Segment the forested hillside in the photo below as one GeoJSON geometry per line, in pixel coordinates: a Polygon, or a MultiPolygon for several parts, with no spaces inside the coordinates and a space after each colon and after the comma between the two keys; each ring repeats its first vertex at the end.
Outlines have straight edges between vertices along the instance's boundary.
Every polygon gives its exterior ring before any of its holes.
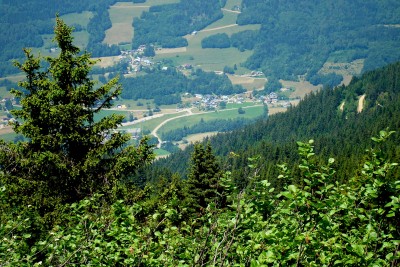
{"type": "Polygon", "coordinates": [[[202,29],[208,25],[222,17],[221,7],[224,7],[226,1],[214,0],[207,1],[195,0],[183,0],[176,4],[169,4],[151,7],[149,12],[144,12],[141,17],[134,20],[133,24],[135,28],[135,35],[133,41],[133,47],[136,48],[141,45],[151,43],[160,45],[165,48],[178,47],[187,46],[187,40],[183,38],[183,36],[202,29]]]}
{"type": "MultiPolygon", "coordinates": [[[[260,121],[241,130],[228,134],[220,134],[210,139],[211,144],[217,155],[224,157],[224,165],[235,174],[238,180],[238,185],[244,186],[249,181],[243,180],[248,174],[248,158],[259,156],[260,175],[267,177],[277,177],[278,170],[275,165],[289,161],[290,168],[296,166],[298,159],[296,151],[296,141],[315,139],[315,149],[322,158],[331,156],[335,157],[338,163],[338,178],[345,180],[349,176],[355,175],[354,166],[358,166],[362,160],[361,156],[371,144],[370,137],[377,134],[381,129],[400,130],[400,62],[379,70],[368,72],[360,78],[354,78],[349,86],[338,87],[334,89],[326,88],[317,93],[308,96],[297,106],[284,113],[273,115],[266,121],[260,121]],[[360,96],[366,94],[362,112],[357,111],[360,96]],[[235,157],[227,158],[233,152],[235,157]]],[[[167,159],[161,160],[152,167],[152,172],[158,166],[168,168],[185,176],[186,166],[190,151],[183,151],[167,159]]],[[[400,159],[399,133],[396,133],[393,139],[387,143],[388,155],[395,161],[400,159]]],[[[154,178],[153,172],[150,176],[154,178]]]]}
{"type": "MultiPolygon", "coordinates": [[[[16,69],[12,64],[11,60],[23,58],[23,53],[22,49],[25,47],[40,47],[44,44],[40,35],[53,33],[54,20],[56,13],[61,15],[70,13],[86,11],[92,11],[95,15],[87,30],[89,31],[90,35],[89,51],[94,52],[98,57],[100,54],[113,54],[112,51],[108,52],[109,47],[100,44],[104,38],[104,31],[111,26],[109,21],[107,9],[110,5],[116,2],[115,0],[107,0],[99,1],[93,0],[71,1],[54,1],[32,0],[22,1],[18,0],[14,1],[5,0],[0,2],[0,29],[2,36],[0,39],[0,76],[4,76],[11,73],[15,73],[16,69]]],[[[119,54],[119,49],[115,52],[116,48],[113,47],[115,54],[119,54]]]]}
{"type": "Polygon", "coordinates": [[[254,53],[247,61],[245,65],[251,69],[260,69],[268,76],[273,76],[283,79],[292,79],[296,80],[298,75],[307,75],[308,80],[320,81],[324,79],[318,72],[327,60],[335,62],[348,62],[358,59],[365,59],[364,71],[371,70],[400,59],[399,45],[400,41],[400,2],[391,0],[378,1],[370,0],[365,1],[331,0],[327,1],[309,0],[302,0],[298,1],[284,0],[261,1],[257,0],[242,0],[242,13],[238,16],[237,23],[241,25],[248,24],[262,24],[254,53]]]}

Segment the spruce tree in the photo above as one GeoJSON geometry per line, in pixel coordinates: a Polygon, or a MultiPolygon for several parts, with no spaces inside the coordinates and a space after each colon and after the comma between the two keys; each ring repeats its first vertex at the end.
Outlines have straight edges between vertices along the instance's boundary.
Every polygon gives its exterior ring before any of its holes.
{"type": "Polygon", "coordinates": [[[192,153],[188,175],[188,179],[187,183],[188,187],[188,192],[190,204],[188,204],[197,210],[205,207],[217,197],[219,188],[219,179],[221,175],[221,171],[215,156],[213,154],[211,145],[208,143],[205,148],[201,143],[196,143],[194,146],[194,152],[192,153]]]}
{"type": "Polygon", "coordinates": [[[116,183],[153,159],[152,149],[143,139],[138,147],[128,146],[126,144],[130,137],[115,130],[123,121],[123,116],[111,115],[96,122],[95,117],[101,110],[112,106],[112,100],[120,95],[121,88],[116,77],[102,86],[96,86],[96,82],[89,79],[89,71],[95,63],[86,52],[81,54],[79,48],[73,45],[72,29],[57,16],[55,30],[55,40],[58,44],[60,52],[58,56],[43,58],[33,56],[30,50],[25,49],[26,61],[22,63],[16,63],[17,67],[26,74],[26,80],[18,84],[25,89],[21,91],[13,90],[14,96],[21,99],[21,109],[11,111],[17,120],[13,125],[14,132],[25,136],[29,141],[12,144],[0,142],[0,166],[4,183],[26,197],[35,196],[40,204],[47,205],[42,201],[52,201],[57,200],[63,203],[81,199],[96,192],[108,193],[116,183]]]}

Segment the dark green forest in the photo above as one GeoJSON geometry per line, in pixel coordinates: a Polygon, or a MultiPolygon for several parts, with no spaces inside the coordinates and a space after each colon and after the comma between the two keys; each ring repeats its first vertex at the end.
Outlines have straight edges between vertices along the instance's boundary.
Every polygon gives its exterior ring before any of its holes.
{"type": "Polygon", "coordinates": [[[13,67],[11,60],[16,59],[20,59],[24,57],[22,49],[25,47],[40,47],[44,44],[40,35],[53,33],[55,13],[61,15],[70,13],[86,11],[91,11],[95,14],[90,22],[87,29],[90,34],[89,44],[87,48],[95,56],[101,56],[118,55],[120,52],[117,46],[108,46],[100,43],[104,40],[105,30],[111,27],[111,24],[107,9],[108,7],[116,2],[115,0],[107,0],[99,1],[93,0],[71,1],[64,1],[58,0],[49,2],[41,0],[34,0],[22,1],[18,0],[12,1],[6,0],[0,2],[0,30],[2,33],[0,40],[0,76],[5,76],[9,74],[15,73],[19,70],[13,67]]]}
{"type": "Polygon", "coordinates": [[[262,1],[256,0],[243,0],[242,7],[242,13],[238,15],[237,23],[241,25],[252,24],[261,24],[261,28],[257,39],[257,43],[254,47],[254,54],[246,61],[245,66],[251,69],[260,69],[268,76],[275,76],[279,79],[297,80],[298,75],[307,75],[307,79],[315,83],[319,82],[318,71],[328,59],[339,62],[349,62],[356,59],[365,58],[364,72],[400,60],[399,44],[400,28],[396,27],[400,22],[400,2],[391,0],[379,1],[370,0],[366,1],[348,1],[344,0],[334,1],[301,0],[297,1],[283,0],[262,1]]]}
{"type": "MultiPolygon", "coordinates": [[[[245,119],[240,117],[236,119],[221,119],[213,120],[209,122],[202,120],[198,123],[190,127],[186,127],[180,128],[166,132],[162,134],[162,139],[170,141],[181,141],[185,137],[192,134],[201,133],[211,132],[215,131],[222,132],[227,132],[242,128],[250,124],[253,124],[256,120],[245,119]]],[[[263,117],[266,118],[267,114],[264,114],[263,117]]]]}
{"type": "MultiPolygon", "coordinates": [[[[219,134],[201,143],[197,143],[164,159],[154,160],[153,147],[146,136],[135,145],[129,144],[130,136],[116,130],[124,117],[114,114],[97,121],[93,118],[103,109],[111,107],[114,99],[129,93],[131,98],[145,90],[144,80],[113,77],[98,84],[89,77],[95,63],[88,52],[83,52],[73,44],[72,29],[57,16],[54,34],[60,53],[52,57],[39,57],[26,48],[15,65],[27,78],[10,91],[20,102],[21,108],[10,111],[16,119],[12,124],[13,130],[25,138],[16,143],[0,140],[0,266],[297,266],[378,266],[391,267],[400,265],[400,169],[400,61],[369,71],[373,64],[380,65],[396,59],[397,53],[385,56],[391,47],[380,40],[390,39],[397,46],[397,29],[385,27],[378,33],[372,30],[376,43],[367,38],[368,47],[359,48],[369,57],[372,46],[381,47],[383,62],[379,56],[361,77],[354,77],[348,86],[326,87],[306,97],[286,112],[263,118],[232,132],[219,134]],[[365,98],[363,105],[359,105],[361,97],[365,98]]],[[[299,44],[308,39],[298,31],[301,37],[294,48],[292,27],[288,27],[287,44],[274,45],[267,40],[263,28],[276,29],[283,27],[279,22],[294,18],[287,13],[260,20],[261,13],[280,11],[286,5],[286,12],[306,12],[312,19],[314,7],[330,10],[328,5],[345,10],[355,18],[351,26],[345,17],[340,17],[342,30],[353,29],[356,39],[334,39],[338,42],[357,42],[358,32],[369,31],[361,17],[369,15],[368,23],[395,23],[397,18],[396,1],[381,1],[379,7],[372,1],[354,1],[343,9],[344,1],[327,2],[307,1],[263,1],[243,0],[243,13],[238,17],[247,23],[262,23],[260,40],[266,45],[262,51],[259,43],[254,45],[260,64],[254,68],[266,68],[275,52],[282,49],[288,55],[293,55],[291,63],[283,66],[280,74],[274,69],[271,75],[277,80],[295,66],[297,54],[302,48],[310,68],[331,50],[323,48],[326,40],[318,40],[321,49],[317,52],[314,40],[305,47],[299,44]],[[361,13],[350,13],[357,7],[361,13]]],[[[226,77],[197,70],[187,77],[171,69],[164,71],[154,70],[161,78],[147,86],[147,91],[160,88],[159,98],[173,96],[177,92],[168,91],[172,84],[184,92],[210,94],[218,90],[223,94],[235,89],[226,77]]],[[[33,14],[32,26],[46,14],[33,14]]],[[[338,37],[335,28],[330,28],[328,36],[338,37]]],[[[99,17],[101,27],[107,27],[108,20],[99,17]]],[[[11,7],[11,1],[1,0],[2,7],[11,7]]],[[[297,75],[307,69],[299,63],[297,75]]],[[[182,0],[188,11],[192,2],[182,0]]],[[[328,21],[335,15],[324,12],[328,21]]],[[[169,6],[149,13],[160,13],[169,6]]],[[[4,86],[14,86],[8,81],[3,81],[4,86]]],[[[97,4],[91,1],[83,1],[86,5],[97,4]]],[[[200,4],[194,1],[192,5],[200,9],[200,4]]],[[[311,27],[316,31],[321,24],[311,27]]],[[[17,1],[19,7],[26,2],[17,1]]],[[[197,11],[201,18],[203,9],[197,11]]]]}
{"type": "Polygon", "coordinates": [[[226,1],[214,0],[207,1],[195,0],[183,0],[176,4],[169,4],[156,6],[152,6],[148,12],[144,12],[140,18],[134,19],[133,24],[135,28],[135,36],[133,40],[133,49],[144,44],[156,44],[166,48],[180,47],[187,46],[187,40],[183,36],[202,29],[213,22],[223,17],[221,10],[226,1]]]}
{"type": "Polygon", "coordinates": [[[395,266],[399,265],[400,227],[398,217],[400,210],[399,152],[400,62],[353,79],[349,87],[327,88],[309,96],[291,110],[237,131],[212,138],[205,144],[196,143],[192,149],[152,164],[153,154],[145,138],[138,146],[126,146],[129,136],[113,131],[121,122],[123,116],[111,115],[95,123],[94,116],[100,109],[112,106],[112,100],[123,92],[116,77],[97,89],[88,77],[94,63],[86,52],[82,54],[72,43],[72,30],[58,18],[55,31],[60,53],[58,57],[42,59],[25,50],[26,60],[16,66],[27,75],[27,80],[18,84],[26,90],[11,90],[21,101],[22,109],[11,111],[18,120],[13,125],[14,130],[28,138],[15,144],[0,141],[0,266],[67,266],[71,265],[94,266],[395,266]],[[365,109],[357,111],[358,97],[366,94],[365,109]],[[186,169],[185,178],[176,172],[178,164],[186,169]],[[143,179],[152,170],[151,178],[143,179]]]}
{"type": "MultiPolygon", "coordinates": [[[[326,88],[316,93],[309,95],[296,106],[283,113],[270,116],[267,121],[259,121],[252,125],[236,131],[230,134],[219,134],[209,140],[216,154],[223,159],[223,165],[237,177],[237,186],[245,186],[248,182],[245,178],[248,174],[248,158],[260,157],[259,174],[266,177],[276,177],[278,173],[277,164],[289,161],[289,168],[296,168],[299,159],[296,150],[296,141],[314,139],[315,150],[321,158],[334,157],[339,166],[337,170],[338,177],[344,180],[356,173],[356,167],[362,163],[362,156],[367,148],[371,145],[370,137],[376,134],[382,129],[398,130],[400,126],[400,96],[399,92],[400,62],[379,70],[365,73],[361,78],[354,78],[349,86],[338,87],[334,89],[326,88]],[[362,94],[366,94],[364,110],[360,113],[357,112],[358,99],[362,94]],[[235,153],[235,157],[229,158],[230,153],[235,153]],[[343,111],[339,108],[344,101],[343,111]]],[[[190,156],[190,149],[171,156],[167,159],[160,160],[153,165],[149,175],[149,179],[154,179],[154,173],[158,172],[157,168],[166,168],[179,173],[185,178],[186,172],[186,163],[190,156]]],[[[385,147],[392,160],[398,161],[400,156],[399,135],[397,132],[385,147]]]]}

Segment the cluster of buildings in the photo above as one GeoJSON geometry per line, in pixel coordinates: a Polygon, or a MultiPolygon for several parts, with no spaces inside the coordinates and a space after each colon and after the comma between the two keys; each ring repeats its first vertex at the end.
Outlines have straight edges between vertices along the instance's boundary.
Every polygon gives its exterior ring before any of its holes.
{"type": "Polygon", "coordinates": [[[133,50],[121,51],[121,55],[119,57],[121,62],[122,61],[127,61],[128,63],[128,73],[137,72],[141,71],[143,67],[151,67],[155,64],[151,60],[143,55],[146,46],[142,45],[137,48],[139,49],[133,50]]]}
{"type": "Polygon", "coordinates": [[[243,95],[225,96],[226,95],[221,96],[213,95],[207,95],[195,94],[195,96],[197,100],[196,101],[192,103],[192,105],[198,107],[199,109],[206,110],[214,110],[218,109],[221,105],[221,102],[228,103],[236,103],[240,104],[244,102],[245,98],[243,95]]]}

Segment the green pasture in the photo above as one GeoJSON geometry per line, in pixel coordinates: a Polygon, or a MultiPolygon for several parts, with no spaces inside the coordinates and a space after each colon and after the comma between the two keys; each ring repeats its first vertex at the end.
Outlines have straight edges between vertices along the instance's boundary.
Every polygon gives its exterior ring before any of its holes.
{"type": "Polygon", "coordinates": [[[146,5],[151,6],[167,4],[179,3],[181,1],[179,0],[148,0],[144,3],[141,4],[139,3],[133,5],[146,5]]]}
{"type": "Polygon", "coordinates": [[[129,112],[128,111],[110,110],[101,110],[99,113],[95,114],[94,119],[96,121],[98,121],[104,118],[104,117],[111,116],[113,114],[122,115],[127,117],[129,114],[129,112]]]}
{"type": "MultiPolygon", "coordinates": [[[[140,99],[136,100],[128,99],[121,99],[114,101],[114,106],[121,105],[126,105],[128,110],[147,110],[147,103],[149,103],[149,104],[152,109],[155,108],[155,105],[153,100],[151,99],[140,99]],[[139,102],[143,104],[142,106],[138,106],[138,104],[139,102]]],[[[176,105],[175,106],[176,108],[176,105]]]]}
{"type": "Polygon", "coordinates": [[[170,155],[170,152],[167,151],[163,149],[155,149],[154,152],[156,155],[157,156],[165,156],[170,155]]]}
{"type": "MultiPolygon", "coordinates": [[[[66,14],[61,17],[67,25],[71,25],[76,24],[80,25],[84,28],[86,28],[90,20],[93,16],[93,13],[89,11],[85,11],[81,13],[74,13],[66,14]]],[[[43,56],[54,56],[55,53],[52,53],[48,50],[51,48],[56,47],[56,43],[53,42],[54,34],[43,34],[41,36],[45,44],[40,48],[34,48],[33,51],[35,53],[41,52],[39,53],[43,56]]],[[[75,30],[73,33],[74,41],[74,45],[78,46],[81,49],[85,49],[88,43],[89,38],[89,34],[86,30],[77,32],[75,30]]]]}
{"type": "Polygon", "coordinates": [[[5,86],[1,86],[0,89],[0,100],[4,98],[7,98],[12,97],[12,96],[9,91],[7,91],[5,86]]]}
{"type": "Polygon", "coordinates": [[[236,24],[236,22],[238,14],[236,13],[231,12],[223,10],[222,9],[223,14],[223,18],[222,18],[207,26],[204,30],[213,29],[218,27],[222,27],[227,25],[236,24]]]}
{"type": "Polygon", "coordinates": [[[130,44],[132,39],[134,35],[134,26],[132,26],[133,19],[141,16],[144,11],[148,11],[150,6],[165,4],[178,3],[180,0],[150,0],[143,3],[117,2],[116,4],[110,7],[109,12],[111,22],[113,26],[106,33],[105,43],[112,44],[122,43],[125,45],[121,48],[130,49],[130,44]]]}
{"type": "Polygon", "coordinates": [[[237,108],[235,109],[242,107],[242,108],[247,107],[255,106],[254,105],[254,103],[250,102],[245,102],[241,104],[237,103],[227,103],[226,108],[227,109],[228,109],[237,108]]]}
{"type": "Polygon", "coordinates": [[[231,10],[234,6],[241,6],[242,0],[227,0],[226,4],[224,8],[227,9],[231,10]]]}
{"type": "Polygon", "coordinates": [[[196,115],[188,116],[176,119],[169,122],[160,128],[158,132],[159,134],[167,132],[176,129],[193,126],[201,121],[202,118],[205,121],[210,121],[218,119],[233,119],[241,117],[242,118],[252,119],[262,115],[263,113],[263,106],[256,106],[250,107],[244,109],[246,114],[238,114],[238,109],[228,110],[223,110],[215,112],[204,113],[196,115]]]}
{"type": "Polygon", "coordinates": [[[246,30],[258,30],[261,25],[250,25],[238,26],[203,32],[199,32],[195,35],[186,36],[189,44],[185,53],[173,54],[160,54],[155,57],[155,60],[170,59],[177,65],[190,64],[208,71],[222,71],[225,65],[233,67],[236,64],[238,68],[237,73],[244,73],[250,71],[241,67],[240,63],[244,62],[254,52],[250,51],[239,52],[239,50],[233,47],[222,49],[217,48],[213,49],[209,48],[205,49],[201,48],[201,40],[206,37],[219,33],[226,33],[229,35],[246,30]]]}
{"type": "Polygon", "coordinates": [[[124,126],[123,126],[118,129],[125,130],[133,128],[140,128],[144,131],[151,131],[160,124],[164,121],[170,118],[172,118],[183,115],[185,113],[176,113],[174,114],[165,114],[164,116],[156,118],[146,120],[132,125],[124,126]]]}
{"type": "MultiPolygon", "coordinates": [[[[203,31],[199,31],[196,35],[187,35],[188,45],[186,52],[177,54],[173,53],[169,54],[160,54],[155,57],[156,60],[166,59],[167,58],[172,60],[176,65],[190,64],[208,71],[222,71],[225,65],[233,67],[236,63],[237,69],[238,67],[237,73],[244,73],[250,71],[240,66],[240,63],[244,62],[254,52],[250,51],[241,52],[237,49],[232,47],[224,49],[203,49],[201,46],[202,39],[218,33],[225,33],[229,35],[246,30],[259,30],[260,25],[236,25],[225,28],[217,29],[220,27],[228,26],[236,23],[237,14],[232,12],[223,11],[224,17],[208,26],[203,31]]],[[[239,1],[228,1],[226,5],[233,6],[241,2],[239,1]]]]}
{"type": "Polygon", "coordinates": [[[85,11],[81,13],[71,13],[63,15],[61,17],[67,25],[77,24],[82,26],[86,28],[90,20],[93,16],[93,13],[89,11],[85,11]]]}

